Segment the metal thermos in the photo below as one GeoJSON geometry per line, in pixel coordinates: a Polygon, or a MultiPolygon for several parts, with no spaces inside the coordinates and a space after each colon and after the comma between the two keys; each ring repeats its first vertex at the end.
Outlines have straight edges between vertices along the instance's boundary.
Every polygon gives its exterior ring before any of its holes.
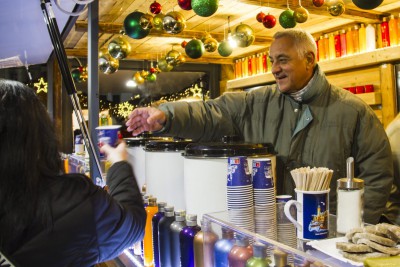
{"type": "Polygon", "coordinates": [[[182,230],[186,225],[185,217],[187,213],[183,210],[177,210],[179,211],[175,211],[175,221],[171,224],[170,228],[171,234],[171,262],[173,267],[177,266],[181,266],[180,260],[181,256],[180,249],[180,244],[179,235],[182,230]]]}
{"type": "Polygon", "coordinates": [[[158,202],[157,207],[158,205],[158,211],[152,218],[152,240],[154,263],[154,267],[160,267],[159,258],[159,252],[158,233],[158,226],[160,221],[164,216],[164,209],[167,203],[165,202],[158,202]]]}
{"type": "Polygon", "coordinates": [[[197,215],[193,214],[187,214],[186,217],[186,225],[182,230],[179,235],[180,244],[181,258],[181,267],[195,267],[194,254],[194,238],[197,233],[201,230],[200,226],[197,225],[197,215]]]}
{"type": "Polygon", "coordinates": [[[166,206],[164,210],[165,210],[165,213],[163,218],[159,221],[158,228],[158,238],[160,266],[163,267],[173,267],[171,260],[171,231],[170,227],[171,225],[174,221],[175,220],[174,215],[174,207],[172,206],[166,206]]]}

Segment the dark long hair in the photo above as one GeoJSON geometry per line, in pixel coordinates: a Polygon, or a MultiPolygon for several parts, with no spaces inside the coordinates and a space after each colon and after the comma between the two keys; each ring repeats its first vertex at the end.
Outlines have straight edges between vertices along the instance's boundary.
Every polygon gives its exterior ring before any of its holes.
{"type": "Polygon", "coordinates": [[[19,82],[0,79],[0,234],[0,245],[4,250],[9,252],[22,240],[32,221],[38,221],[45,224],[51,223],[51,216],[48,195],[46,188],[49,181],[63,170],[58,148],[58,141],[51,121],[44,106],[39,100],[32,89],[19,82]]]}

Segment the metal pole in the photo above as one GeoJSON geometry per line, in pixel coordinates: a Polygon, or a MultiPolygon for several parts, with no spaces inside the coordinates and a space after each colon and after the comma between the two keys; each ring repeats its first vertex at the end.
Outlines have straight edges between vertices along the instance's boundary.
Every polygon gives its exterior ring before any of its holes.
{"type": "Polygon", "coordinates": [[[89,131],[84,118],[80,104],[79,99],[76,93],[75,85],[69,69],[68,61],[62,41],[56,19],[53,12],[52,7],[50,0],[41,0],[41,7],[44,17],[49,33],[53,46],[56,57],[59,64],[65,87],[69,96],[78,122],[85,142],[85,146],[88,148],[90,157],[94,159],[97,167],[98,174],[91,178],[99,185],[105,185],[104,180],[101,174],[102,173],[99,159],[89,131]]]}

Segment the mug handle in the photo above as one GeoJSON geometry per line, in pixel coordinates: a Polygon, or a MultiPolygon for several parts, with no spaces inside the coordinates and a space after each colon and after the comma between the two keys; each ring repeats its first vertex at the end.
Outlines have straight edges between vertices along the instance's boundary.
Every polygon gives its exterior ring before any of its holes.
{"type": "Polygon", "coordinates": [[[301,203],[295,200],[289,200],[289,201],[285,203],[284,209],[284,213],[289,220],[300,230],[302,229],[302,227],[292,216],[290,212],[290,207],[293,205],[295,205],[297,210],[297,212],[301,212],[301,203]]]}

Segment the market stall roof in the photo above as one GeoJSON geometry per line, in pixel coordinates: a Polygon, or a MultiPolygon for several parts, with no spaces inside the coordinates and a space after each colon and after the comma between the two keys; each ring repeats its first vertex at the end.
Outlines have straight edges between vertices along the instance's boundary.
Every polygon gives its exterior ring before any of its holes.
{"type": "MultiPolygon", "coordinates": [[[[1,1],[0,12],[0,34],[2,38],[0,45],[0,68],[6,68],[22,66],[26,64],[31,65],[42,64],[47,62],[51,54],[53,49],[50,38],[40,5],[40,0],[14,0],[10,1],[1,1]]],[[[70,16],[60,11],[60,9],[53,7],[55,17],[56,17],[60,32],[63,31],[70,16]]],[[[68,0],[64,0],[60,2],[65,10],[72,11],[75,5],[74,1],[68,0]]]]}

